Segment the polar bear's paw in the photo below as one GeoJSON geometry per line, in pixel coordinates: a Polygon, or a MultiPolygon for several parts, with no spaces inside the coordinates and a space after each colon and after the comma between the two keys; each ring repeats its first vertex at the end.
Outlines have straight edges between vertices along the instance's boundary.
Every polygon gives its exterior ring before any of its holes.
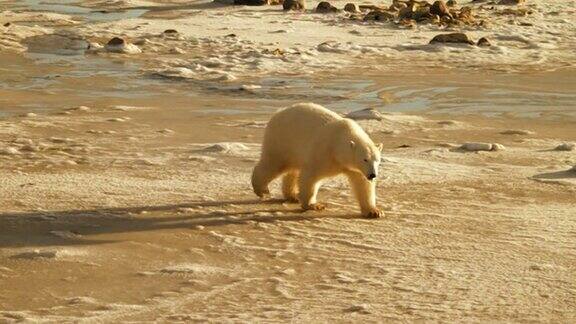
{"type": "Polygon", "coordinates": [[[375,208],[375,209],[370,210],[362,213],[364,218],[372,219],[379,218],[382,216],[383,216],[383,212],[380,210],[375,208]]]}
{"type": "Polygon", "coordinates": [[[260,190],[254,189],[254,192],[259,198],[264,199],[268,198],[270,195],[270,191],[268,189],[264,189],[260,190]]]}
{"type": "Polygon", "coordinates": [[[313,203],[306,206],[304,206],[304,210],[309,210],[320,211],[325,209],[326,207],[327,206],[323,203],[313,203]]]}

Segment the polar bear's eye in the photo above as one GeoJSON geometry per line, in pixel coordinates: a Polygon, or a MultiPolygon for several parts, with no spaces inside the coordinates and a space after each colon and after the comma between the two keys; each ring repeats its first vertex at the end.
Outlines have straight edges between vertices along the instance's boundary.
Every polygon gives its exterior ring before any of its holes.
{"type": "Polygon", "coordinates": [[[368,162],[368,159],[364,159],[364,162],[368,162]]]}

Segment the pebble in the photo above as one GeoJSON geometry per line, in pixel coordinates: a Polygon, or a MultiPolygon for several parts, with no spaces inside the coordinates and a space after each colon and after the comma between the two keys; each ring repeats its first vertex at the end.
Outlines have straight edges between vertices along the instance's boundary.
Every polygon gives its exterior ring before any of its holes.
{"type": "Polygon", "coordinates": [[[76,107],[68,109],[70,111],[84,111],[84,112],[92,110],[90,109],[92,108],[85,106],[80,106],[76,107]]]}
{"type": "Polygon", "coordinates": [[[97,303],[96,299],[89,297],[79,296],[81,297],[75,297],[69,298],[66,300],[68,304],[73,305],[84,304],[89,305],[93,305],[97,304],[97,303]]]}
{"type": "Polygon", "coordinates": [[[467,151],[473,152],[484,151],[500,151],[505,149],[504,145],[498,144],[487,143],[477,142],[471,142],[463,144],[460,148],[460,149],[467,151]]]}
{"type": "Polygon", "coordinates": [[[198,162],[213,162],[217,160],[216,158],[207,156],[198,156],[192,155],[187,157],[188,160],[198,162]]]}
{"type": "Polygon", "coordinates": [[[359,110],[351,112],[345,115],[345,117],[350,119],[357,120],[376,120],[380,121],[383,119],[383,115],[378,111],[372,108],[367,108],[365,109],[359,110]]]}
{"type": "Polygon", "coordinates": [[[73,141],[71,140],[73,139],[67,138],[52,137],[48,139],[53,143],[61,144],[65,143],[69,143],[73,141]]]}
{"type": "Polygon", "coordinates": [[[137,46],[133,44],[131,44],[127,42],[123,39],[118,37],[113,37],[104,47],[106,51],[114,53],[131,54],[137,54],[142,52],[142,50],[137,46]]]}
{"type": "Polygon", "coordinates": [[[482,47],[490,47],[491,45],[490,41],[485,37],[483,37],[479,39],[477,43],[477,46],[482,47]]]}
{"type": "Polygon", "coordinates": [[[505,135],[534,135],[535,133],[536,132],[525,130],[513,129],[511,130],[507,130],[500,132],[500,134],[505,135]]]}
{"type": "Polygon", "coordinates": [[[28,259],[47,258],[56,258],[57,254],[55,251],[47,251],[33,250],[35,251],[25,252],[12,256],[12,258],[17,259],[28,259]]]}
{"type": "Polygon", "coordinates": [[[501,144],[495,143],[493,143],[492,146],[492,151],[501,151],[505,150],[505,146],[501,144]]]}
{"type": "Polygon", "coordinates": [[[94,42],[92,42],[88,44],[87,51],[92,52],[96,52],[104,48],[100,43],[94,42]]]}
{"type": "Polygon", "coordinates": [[[128,120],[130,118],[124,117],[126,118],[111,118],[107,119],[107,121],[114,122],[124,122],[128,120]]]}
{"type": "Polygon", "coordinates": [[[252,91],[257,89],[261,89],[262,87],[261,85],[249,84],[245,85],[241,85],[239,89],[245,91],[252,91]]]}
{"type": "Polygon", "coordinates": [[[178,47],[175,47],[170,50],[170,52],[173,54],[186,54],[186,51],[178,47]]]}
{"type": "Polygon", "coordinates": [[[576,150],[576,143],[563,143],[554,148],[555,151],[572,151],[576,150]]]}
{"type": "Polygon", "coordinates": [[[296,270],[291,268],[286,269],[279,272],[282,274],[287,275],[292,275],[296,274],[296,270]]]}
{"type": "Polygon", "coordinates": [[[359,313],[368,314],[370,313],[368,309],[369,308],[368,305],[364,304],[359,304],[361,305],[354,305],[349,307],[344,310],[346,312],[352,312],[359,313]]]}

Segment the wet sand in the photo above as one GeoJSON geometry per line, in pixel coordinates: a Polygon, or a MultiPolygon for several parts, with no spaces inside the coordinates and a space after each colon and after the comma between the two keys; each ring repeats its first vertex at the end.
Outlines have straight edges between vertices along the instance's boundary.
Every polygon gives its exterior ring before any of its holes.
{"type": "MultiPolygon", "coordinates": [[[[574,69],[557,67],[552,71],[527,71],[511,74],[488,70],[421,67],[400,72],[350,66],[305,76],[268,72],[231,81],[156,77],[149,74],[149,61],[118,55],[43,56],[36,53],[12,54],[0,53],[0,187],[0,322],[152,321],[209,322],[360,322],[423,321],[570,322],[576,320],[576,186],[576,152],[554,150],[559,144],[576,142],[576,107],[574,69]],[[378,203],[385,217],[375,220],[361,219],[345,179],[337,178],[324,184],[319,197],[329,205],[324,212],[302,212],[298,206],[277,200],[259,201],[252,192],[248,178],[258,157],[264,124],[276,109],[301,101],[314,101],[342,113],[373,106],[383,113],[383,120],[359,121],[375,141],[384,143],[382,176],[378,183],[378,203]],[[504,150],[469,153],[458,148],[467,141],[503,144],[504,150]]],[[[275,198],[281,197],[277,183],[272,187],[275,198]]]]}

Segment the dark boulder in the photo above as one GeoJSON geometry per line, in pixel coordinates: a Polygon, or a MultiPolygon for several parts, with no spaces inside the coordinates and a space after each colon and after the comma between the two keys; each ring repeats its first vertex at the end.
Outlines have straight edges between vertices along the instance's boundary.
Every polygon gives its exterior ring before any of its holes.
{"type": "Polygon", "coordinates": [[[491,44],[489,40],[485,37],[483,37],[479,39],[477,43],[477,46],[482,47],[487,47],[491,46],[491,44]]]}
{"type": "Polygon", "coordinates": [[[430,42],[430,44],[441,43],[457,43],[473,45],[475,44],[466,34],[462,33],[450,33],[448,34],[440,34],[435,36],[430,42]]]}
{"type": "Polygon", "coordinates": [[[257,6],[268,5],[269,4],[268,0],[234,0],[234,5],[240,5],[253,6],[257,6]]]}
{"type": "Polygon", "coordinates": [[[284,0],[283,4],[283,10],[286,11],[291,11],[289,10],[297,11],[301,11],[306,9],[306,4],[305,0],[284,0]]]}
{"type": "Polygon", "coordinates": [[[324,1],[321,1],[316,8],[315,12],[318,13],[334,13],[339,11],[338,9],[328,2],[324,1]]]}

